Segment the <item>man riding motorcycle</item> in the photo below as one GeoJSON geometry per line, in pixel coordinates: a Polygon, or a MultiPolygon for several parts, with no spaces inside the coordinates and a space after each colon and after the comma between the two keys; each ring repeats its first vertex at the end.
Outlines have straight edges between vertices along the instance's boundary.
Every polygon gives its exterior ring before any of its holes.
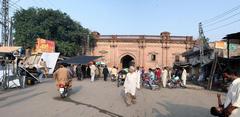
{"type": "Polygon", "coordinates": [[[72,84],[72,80],[70,71],[63,65],[60,65],[60,68],[54,72],[53,77],[56,81],[56,84],[58,91],[60,87],[58,87],[62,84],[67,85],[69,89],[70,87],[71,89],[72,84]]]}

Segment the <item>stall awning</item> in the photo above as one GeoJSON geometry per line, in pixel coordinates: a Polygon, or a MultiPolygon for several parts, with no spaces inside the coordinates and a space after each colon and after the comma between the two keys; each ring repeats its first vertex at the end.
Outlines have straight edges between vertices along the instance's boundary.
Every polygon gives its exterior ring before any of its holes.
{"type": "Polygon", "coordinates": [[[12,47],[0,47],[0,53],[13,53],[15,51],[20,49],[22,47],[14,46],[12,47]]]}
{"type": "Polygon", "coordinates": [[[77,56],[70,58],[59,62],[57,63],[61,63],[74,64],[88,64],[88,63],[97,59],[101,57],[102,56],[77,56]]]}

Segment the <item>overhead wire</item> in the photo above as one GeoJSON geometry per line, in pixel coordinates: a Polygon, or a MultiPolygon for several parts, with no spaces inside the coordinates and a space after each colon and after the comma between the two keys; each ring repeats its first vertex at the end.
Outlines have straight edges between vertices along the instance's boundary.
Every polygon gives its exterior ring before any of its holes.
{"type": "Polygon", "coordinates": [[[36,6],[42,6],[40,3],[35,0],[32,1],[38,5],[36,6]]]}
{"type": "Polygon", "coordinates": [[[45,3],[44,4],[50,8],[54,8],[54,6],[47,0],[43,0],[41,1],[45,3]]]}
{"type": "Polygon", "coordinates": [[[240,5],[236,5],[238,6],[234,7],[231,9],[227,11],[225,11],[225,12],[218,15],[209,19],[201,21],[203,24],[208,24],[215,21],[220,19],[221,18],[222,18],[235,11],[239,9],[240,9],[240,5]]]}
{"type": "Polygon", "coordinates": [[[208,30],[204,32],[208,32],[216,30],[230,25],[236,23],[240,21],[240,19],[239,19],[237,20],[236,20],[232,22],[219,26],[215,28],[213,28],[209,30],[208,30]]]}
{"type": "Polygon", "coordinates": [[[47,0],[50,5],[54,7],[53,8],[57,9],[56,8],[56,7],[52,2],[51,0],[47,0]]]}
{"type": "Polygon", "coordinates": [[[206,25],[203,27],[207,27],[212,26],[219,23],[230,19],[231,18],[236,16],[240,14],[240,12],[237,13],[223,19],[217,21],[206,25]]]}

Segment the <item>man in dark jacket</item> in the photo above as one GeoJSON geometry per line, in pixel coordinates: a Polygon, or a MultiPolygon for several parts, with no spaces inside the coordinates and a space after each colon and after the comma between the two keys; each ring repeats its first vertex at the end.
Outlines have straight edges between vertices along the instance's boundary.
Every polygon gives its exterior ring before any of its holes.
{"type": "Polygon", "coordinates": [[[109,72],[107,66],[105,66],[103,70],[104,80],[105,81],[107,81],[107,76],[108,78],[109,72]]]}
{"type": "Polygon", "coordinates": [[[82,73],[82,68],[81,70],[82,65],[80,63],[76,68],[76,73],[78,80],[82,80],[83,76],[82,73]]]}

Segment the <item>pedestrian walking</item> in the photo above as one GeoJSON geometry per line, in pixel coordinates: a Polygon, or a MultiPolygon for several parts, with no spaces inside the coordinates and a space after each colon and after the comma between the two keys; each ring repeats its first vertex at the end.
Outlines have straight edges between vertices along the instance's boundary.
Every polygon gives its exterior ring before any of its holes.
{"type": "Polygon", "coordinates": [[[86,79],[86,73],[87,75],[86,69],[86,65],[82,65],[81,68],[82,74],[84,79],[85,77],[86,79]]]}
{"type": "Polygon", "coordinates": [[[116,67],[114,65],[113,68],[111,70],[111,80],[114,81],[117,79],[117,74],[118,72],[116,67]]]}
{"type": "Polygon", "coordinates": [[[183,80],[183,85],[186,86],[187,74],[186,70],[185,69],[184,67],[183,70],[181,77],[182,82],[183,80]]]}
{"type": "Polygon", "coordinates": [[[156,78],[159,82],[161,79],[161,69],[160,68],[156,68],[155,73],[156,78]]]}
{"type": "Polygon", "coordinates": [[[95,78],[96,69],[97,69],[95,65],[94,64],[93,62],[92,65],[91,64],[90,69],[91,81],[94,82],[95,78]]]}
{"type": "Polygon", "coordinates": [[[107,65],[105,65],[105,67],[103,69],[104,81],[107,81],[107,77],[109,76],[109,71],[107,65]]]}
{"type": "Polygon", "coordinates": [[[127,105],[128,106],[132,104],[135,104],[136,102],[136,89],[140,89],[140,82],[139,82],[140,80],[137,73],[135,72],[135,68],[132,66],[129,67],[129,72],[126,77],[124,84],[125,97],[125,101],[127,105]]]}
{"type": "Polygon", "coordinates": [[[166,67],[165,66],[162,72],[162,82],[164,89],[166,87],[167,81],[168,72],[166,67]]]}
{"type": "Polygon", "coordinates": [[[89,78],[91,77],[91,72],[90,65],[88,65],[86,71],[86,77],[89,78]]]}
{"type": "MultiPolygon", "coordinates": [[[[141,76],[142,73],[140,72],[142,72],[139,66],[138,68],[137,66],[136,71],[136,72],[139,78],[138,79],[140,80],[141,76]]],[[[140,82],[140,81],[139,81],[139,82],[140,82]]]]}
{"type": "Polygon", "coordinates": [[[83,72],[82,74],[82,68],[81,70],[82,65],[80,63],[76,68],[76,73],[78,80],[82,80],[83,74],[82,76],[83,72]]]}

